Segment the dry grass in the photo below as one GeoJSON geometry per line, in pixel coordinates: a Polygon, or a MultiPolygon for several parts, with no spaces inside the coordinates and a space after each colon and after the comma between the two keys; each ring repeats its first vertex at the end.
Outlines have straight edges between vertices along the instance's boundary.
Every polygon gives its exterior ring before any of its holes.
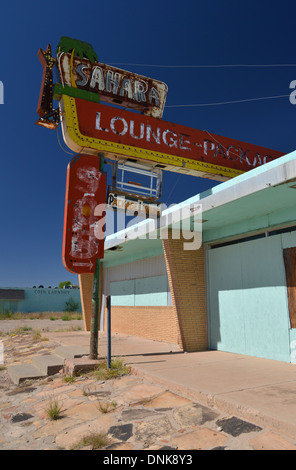
{"type": "Polygon", "coordinates": [[[59,403],[57,399],[53,399],[49,404],[47,409],[46,410],[47,415],[50,420],[57,420],[61,418],[61,413],[62,407],[59,403]]]}
{"type": "Polygon", "coordinates": [[[53,321],[56,320],[70,321],[73,320],[82,320],[82,314],[74,312],[73,313],[69,312],[65,313],[66,312],[46,312],[26,313],[22,313],[18,312],[14,313],[9,311],[5,312],[0,312],[0,320],[15,320],[32,319],[30,320],[39,319],[49,319],[53,321]]]}
{"type": "Polygon", "coordinates": [[[85,446],[90,446],[93,450],[100,449],[104,448],[109,442],[109,440],[105,433],[99,432],[90,432],[88,435],[84,436],[80,444],[78,445],[85,446]]]}
{"type": "Polygon", "coordinates": [[[99,380],[107,380],[121,376],[130,374],[130,367],[126,366],[121,358],[116,358],[111,360],[111,366],[112,367],[108,368],[107,363],[107,361],[102,361],[94,372],[95,377],[99,380]]]}
{"type": "Polygon", "coordinates": [[[106,402],[100,401],[97,405],[98,409],[103,413],[105,414],[115,410],[117,406],[117,403],[114,401],[110,402],[106,402]]]}

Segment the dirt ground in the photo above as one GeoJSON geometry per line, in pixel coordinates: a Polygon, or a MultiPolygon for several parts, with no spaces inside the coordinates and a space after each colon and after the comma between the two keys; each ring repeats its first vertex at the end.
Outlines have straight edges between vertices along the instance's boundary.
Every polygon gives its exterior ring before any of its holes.
{"type": "MultiPolygon", "coordinates": [[[[3,344],[5,362],[4,367],[0,367],[0,450],[69,450],[76,449],[90,450],[98,447],[81,443],[82,436],[96,436],[103,433],[106,441],[102,449],[109,451],[120,450],[128,451],[141,450],[151,451],[166,450],[170,452],[193,450],[296,450],[295,441],[280,433],[244,420],[239,417],[205,405],[171,387],[154,381],[152,377],[139,374],[132,370],[130,374],[106,380],[96,378],[90,374],[82,374],[69,382],[62,369],[53,376],[44,379],[27,381],[18,385],[13,384],[7,372],[7,366],[22,363],[30,363],[33,355],[47,355],[53,353],[62,338],[64,344],[73,337],[84,336],[82,321],[44,320],[27,320],[0,320],[0,340],[3,344]],[[55,421],[48,420],[48,409],[54,398],[61,407],[61,416],[55,421]]],[[[127,364],[131,363],[136,368],[130,337],[119,337],[115,336],[113,341],[129,347],[129,358],[127,364]]],[[[142,351],[140,361],[148,359],[142,351]]],[[[140,344],[144,349],[145,340],[140,344]]]]}
{"type": "Polygon", "coordinates": [[[11,320],[0,320],[0,340],[1,336],[13,333],[20,328],[29,329],[36,331],[44,332],[49,331],[63,331],[84,330],[84,324],[83,320],[69,320],[65,321],[61,319],[52,320],[48,319],[15,319],[11,320]]]}
{"type": "MultiPolygon", "coordinates": [[[[295,443],[277,434],[231,415],[206,406],[168,387],[155,383],[152,379],[133,373],[103,380],[91,374],[83,374],[68,382],[62,370],[56,374],[43,379],[26,381],[16,386],[9,378],[6,367],[13,364],[30,362],[33,355],[45,355],[53,353],[61,337],[80,335],[79,331],[71,331],[72,327],[77,327],[77,323],[60,321],[63,327],[63,333],[52,333],[47,329],[59,325],[55,321],[45,320],[26,320],[25,325],[33,330],[15,332],[18,322],[14,320],[0,322],[0,328],[14,332],[0,337],[5,349],[5,367],[0,369],[0,450],[76,450],[130,451],[145,450],[144,456],[159,450],[165,450],[177,460],[177,451],[184,451],[191,460],[194,450],[295,450],[295,443]],[[53,399],[60,406],[59,419],[50,420],[48,411],[53,399]],[[98,438],[103,439],[103,443],[98,444],[98,438]]],[[[24,320],[20,323],[24,329],[24,320]]]]}

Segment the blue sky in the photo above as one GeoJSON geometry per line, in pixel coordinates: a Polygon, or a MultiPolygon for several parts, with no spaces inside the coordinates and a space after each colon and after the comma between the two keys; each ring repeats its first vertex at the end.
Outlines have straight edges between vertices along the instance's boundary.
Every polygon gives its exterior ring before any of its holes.
{"type": "MultiPolygon", "coordinates": [[[[1,218],[0,241],[0,286],[55,286],[66,279],[78,284],[77,276],[66,271],[61,261],[66,169],[71,157],[59,144],[56,132],[35,125],[42,70],[37,55],[39,47],[45,49],[49,42],[54,52],[61,36],[67,36],[91,43],[98,55],[99,61],[108,64],[146,64],[119,67],[166,82],[168,86],[167,106],[163,116],[164,120],[203,130],[288,153],[296,149],[296,105],[290,104],[289,97],[212,106],[174,107],[180,105],[211,103],[290,94],[289,83],[296,78],[296,67],[221,67],[193,68],[179,67],[186,65],[248,65],[296,64],[295,49],[295,4],[290,1],[211,1],[185,0],[178,2],[163,0],[144,2],[115,0],[111,2],[66,0],[54,3],[29,0],[25,2],[12,0],[1,4],[0,23],[0,79],[4,85],[4,104],[0,104],[1,162],[0,209],[1,218]]],[[[216,185],[215,181],[186,176],[180,178],[175,186],[177,174],[166,172],[164,176],[162,202],[176,203],[216,185]]]]}

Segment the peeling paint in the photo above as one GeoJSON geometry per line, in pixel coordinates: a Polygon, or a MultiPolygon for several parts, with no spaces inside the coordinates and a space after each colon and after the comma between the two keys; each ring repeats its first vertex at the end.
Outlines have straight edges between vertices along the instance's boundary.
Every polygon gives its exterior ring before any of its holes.
{"type": "Polygon", "coordinates": [[[106,175],[100,171],[100,161],[99,157],[86,155],[80,155],[79,158],[74,157],[68,166],[65,208],[64,233],[63,246],[63,261],[64,265],[70,272],[77,273],[87,273],[94,272],[96,259],[104,257],[104,236],[97,237],[97,224],[99,220],[103,221],[101,227],[104,227],[105,211],[98,215],[95,211],[96,207],[101,204],[105,205],[106,189],[106,175]]]}

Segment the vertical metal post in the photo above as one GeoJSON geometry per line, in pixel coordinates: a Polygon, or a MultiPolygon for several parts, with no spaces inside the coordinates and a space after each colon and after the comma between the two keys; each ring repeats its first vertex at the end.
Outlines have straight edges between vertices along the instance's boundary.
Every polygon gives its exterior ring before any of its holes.
{"type": "Polygon", "coordinates": [[[111,366],[111,298],[109,295],[107,298],[107,335],[108,339],[107,350],[107,366],[110,370],[111,366]]]}
{"type": "MultiPolygon", "coordinates": [[[[90,359],[97,359],[98,353],[98,334],[99,328],[100,294],[100,270],[101,266],[100,259],[97,259],[96,262],[93,285],[92,308],[91,328],[90,345],[90,359]]],[[[100,171],[103,172],[104,170],[104,154],[99,154],[100,162],[100,171]]]]}
{"type": "Polygon", "coordinates": [[[98,353],[98,341],[99,319],[99,307],[100,301],[99,296],[100,274],[100,259],[96,259],[96,263],[93,286],[92,309],[91,327],[90,348],[90,359],[97,359],[98,353]]]}

